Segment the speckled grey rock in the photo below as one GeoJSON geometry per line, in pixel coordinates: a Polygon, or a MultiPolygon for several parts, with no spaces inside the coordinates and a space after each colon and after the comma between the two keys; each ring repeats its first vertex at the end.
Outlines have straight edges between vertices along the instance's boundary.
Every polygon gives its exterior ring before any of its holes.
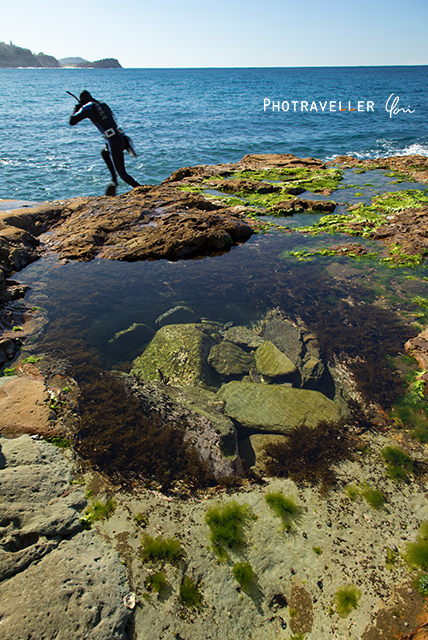
{"type": "Polygon", "coordinates": [[[125,638],[125,628],[130,612],[123,606],[123,597],[129,589],[125,573],[117,555],[99,535],[83,530],[79,519],[86,504],[86,498],[81,488],[72,484],[72,463],[53,445],[24,435],[15,439],[0,439],[0,591],[0,636],[12,640],[31,638],[47,640],[109,640],[125,638]]]}
{"type": "Polygon", "coordinates": [[[264,340],[252,330],[247,327],[242,325],[233,326],[225,330],[220,331],[220,334],[226,339],[238,345],[246,346],[252,348],[257,348],[262,344],[264,340]]]}

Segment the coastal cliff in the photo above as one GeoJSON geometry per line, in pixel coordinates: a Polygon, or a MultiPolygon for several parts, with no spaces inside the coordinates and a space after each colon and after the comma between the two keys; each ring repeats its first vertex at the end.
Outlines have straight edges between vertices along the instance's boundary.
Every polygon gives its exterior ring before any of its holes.
{"type": "Polygon", "coordinates": [[[102,59],[92,62],[84,60],[69,65],[58,60],[53,56],[45,54],[41,52],[37,54],[33,53],[28,49],[16,46],[16,45],[0,42],[0,68],[60,68],[65,66],[69,66],[87,68],[121,68],[119,61],[113,58],[102,59]]]}

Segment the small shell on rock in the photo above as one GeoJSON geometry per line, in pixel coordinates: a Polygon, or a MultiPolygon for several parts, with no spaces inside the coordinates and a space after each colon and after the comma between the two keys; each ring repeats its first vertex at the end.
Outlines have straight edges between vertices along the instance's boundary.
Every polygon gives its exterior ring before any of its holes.
{"type": "Polygon", "coordinates": [[[136,602],[136,598],[135,593],[131,592],[125,596],[123,600],[124,604],[125,607],[132,610],[135,606],[136,602]]]}

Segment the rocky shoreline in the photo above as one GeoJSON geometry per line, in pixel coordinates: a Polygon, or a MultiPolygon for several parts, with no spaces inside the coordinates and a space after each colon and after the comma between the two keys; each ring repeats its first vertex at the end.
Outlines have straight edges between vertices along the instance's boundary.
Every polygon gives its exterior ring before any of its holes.
{"type": "MultiPolygon", "coordinates": [[[[328,363],[313,332],[281,310],[272,310],[257,327],[227,326],[198,316],[182,304],[157,318],[155,328],[136,322],[110,338],[105,350],[132,361],[131,371],[115,374],[131,404],[136,401],[144,420],[181,426],[185,441],[202,459],[209,483],[190,492],[183,481],[150,481],[133,469],[118,482],[111,468],[102,473],[101,456],[81,458],[40,439],[73,440],[81,419],[80,388],[73,378],[49,372],[48,365],[21,358],[15,376],[0,378],[0,459],[1,495],[0,563],[1,623],[10,639],[26,636],[108,639],[118,638],[158,640],[213,638],[339,638],[371,640],[423,638],[428,617],[424,599],[413,583],[419,573],[404,560],[410,544],[416,539],[420,523],[428,520],[426,497],[426,447],[392,425],[378,404],[365,404],[345,362],[328,363]],[[293,430],[333,424],[343,419],[357,446],[351,456],[335,466],[336,482],[324,496],[317,486],[267,475],[267,447],[287,443],[293,430]],[[236,504],[245,512],[244,543],[227,549],[226,560],[219,558],[211,541],[206,511],[236,504]],[[383,451],[397,446],[412,459],[412,470],[400,484],[389,475],[383,451]],[[287,529],[269,506],[268,496],[280,494],[296,504],[295,519],[287,529]],[[149,540],[176,540],[176,557],[147,560],[149,540]],[[376,416],[363,426],[348,417],[348,399],[357,401],[376,416]],[[338,590],[356,584],[358,599],[345,616],[338,605],[338,590]],[[249,587],[238,583],[234,572],[238,563],[250,564],[253,574],[249,587]],[[92,518],[96,510],[111,504],[103,519],[92,518]],[[379,503],[369,502],[377,491],[379,503]],[[154,589],[155,577],[163,583],[154,589]]],[[[328,199],[340,179],[336,166],[366,166],[341,156],[333,169],[316,159],[285,156],[246,155],[238,164],[181,168],[159,186],[143,186],[119,197],[82,198],[0,213],[0,366],[9,364],[34,329],[38,316],[19,302],[26,291],[9,278],[29,263],[53,252],[63,260],[104,258],[128,261],[165,258],[175,260],[225,252],[261,229],[282,227],[274,223],[264,224],[262,216],[286,216],[298,211],[333,214],[337,203],[328,199]],[[322,199],[300,197],[310,189],[322,199]]],[[[400,243],[404,253],[424,256],[427,207],[397,211],[380,225],[354,218],[347,223],[351,231],[361,230],[388,246],[400,243]]],[[[427,158],[385,159],[379,167],[428,183],[427,158]]],[[[423,333],[405,346],[425,364],[428,344],[423,333]]],[[[90,447],[112,447],[102,436],[90,447]]],[[[136,433],[128,451],[139,447],[136,433]]]]}

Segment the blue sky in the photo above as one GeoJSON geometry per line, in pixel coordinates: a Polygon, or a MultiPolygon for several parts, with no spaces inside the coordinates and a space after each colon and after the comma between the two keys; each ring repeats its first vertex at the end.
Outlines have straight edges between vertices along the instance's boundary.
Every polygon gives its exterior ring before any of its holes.
{"type": "Polygon", "coordinates": [[[59,0],[21,0],[5,3],[1,10],[0,40],[30,49],[36,53],[42,51],[58,58],[76,55],[91,60],[114,56],[126,67],[223,67],[391,65],[428,64],[428,0],[356,0],[352,1],[288,0],[216,0],[208,3],[201,0],[153,0],[149,3],[145,0],[76,0],[66,3],[59,0]]]}

